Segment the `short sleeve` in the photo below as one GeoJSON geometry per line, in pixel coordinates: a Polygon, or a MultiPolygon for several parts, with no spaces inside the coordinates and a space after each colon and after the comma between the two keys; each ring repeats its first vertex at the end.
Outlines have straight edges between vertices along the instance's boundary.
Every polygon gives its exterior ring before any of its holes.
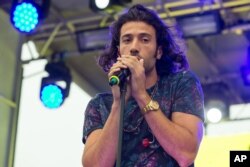
{"type": "Polygon", "coordinates": [[[192,114],[198,116],[204,123],[204,97],[201,85],[198,79],[194,74],[189,71],[185,71],[180,73],[176,83],[174,99],[172,109],[173,112],[184,112],[190,114],[192,114]]]}
{"type": "Polygon", "coordinates": [[[88,136],[91,132],[97,129],[102,129],[110,113],[112,103],[113,97],[112,99],[112,94],[108,92],[104,93],[101,93],[92,98],[88,104],[85,110],[85,114],[83,128],[83,135],[82,139],[83,143],[85,143],[88,136]]]}
{"type": "Polygon", "coordinates": [[[97,129],[99,129],[103,127],[102,118],[101,120],[101,115],[98,111],[98,109],[94,102],[94,99],[92,99],[88,104],[86,108],[85,113],[83,129],[83,133],[82,142],[85,143],[88,135],[93,131],[97,129]]]}

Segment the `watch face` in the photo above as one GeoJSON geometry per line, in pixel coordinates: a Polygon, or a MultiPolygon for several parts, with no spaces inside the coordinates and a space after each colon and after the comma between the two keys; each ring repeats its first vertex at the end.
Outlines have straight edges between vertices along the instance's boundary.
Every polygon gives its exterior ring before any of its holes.
{"type": "Polygon", "coordinates": [[[152,100],[143,108],[143,112],[146,113],[150,111],[155,111],[159,109],[159,105],[157,101],[152,100]]]}
{"type": "Polygon", "coordinates": [[[158,110],[159,109],[159,105],[157,101],[152,101],[152,106],[154,110],[158,110]]]}

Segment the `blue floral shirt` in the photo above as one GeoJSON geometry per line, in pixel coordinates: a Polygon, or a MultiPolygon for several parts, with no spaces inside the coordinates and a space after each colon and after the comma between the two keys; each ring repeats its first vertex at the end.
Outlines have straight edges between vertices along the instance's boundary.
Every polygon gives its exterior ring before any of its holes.
{"type": "MultiPolygon", "coordinates": [[[[126,167],[178,167],[178,163],[166,152],[163,149],[153,135],[138,106],[135,100],[132,97],[127,103],[124,114],[123,142],[122,153],[122,158],[121,166],[126,167]],[[151,142],[147,145],[142,143],[145,139],[151,142]]],[[[173,112],[182,112],[194,115],[204,121],[204,102],[203,93],[200,82],[192,72],[186,71],[165,76],[161,76],[160,80],[152,87],[147,90],[150,95],[154,92],[153,99],[158,102],[163,113],[170,119],[173,112]]],[[[113,98],[111,93],[103,93],[101,94],[97,94],[89,103],[85,112],[85,119],[83,129],[83,142],[85,143],[88,135],[94,130],[103,128],[104,125],[110,113],[113,98]]]]}

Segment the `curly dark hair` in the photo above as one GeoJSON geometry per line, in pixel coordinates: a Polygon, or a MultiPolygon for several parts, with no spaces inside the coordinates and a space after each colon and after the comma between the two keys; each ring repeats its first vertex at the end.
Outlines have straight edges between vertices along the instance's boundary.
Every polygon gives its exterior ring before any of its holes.
{"type": "Polygon", "coordinates": [[[105,72],[108,72],[114,62],[116,62],[118,55],[118,50],[117,46],[119,46],[120,36],[120,32],[121,28],[125,23],[133,21],[141,21],[146,23],[149,25],[153,26],[156,32],[157,45],[162,47],[163,54],[160,59],[156,61],[156,68],[158,75],[168,74],[174,72],[178,70],[177,68],[182,69],[188,69],[189,67],[185,54],[181,50],[174,40],[170,31],[170,28],[166,26],[164,22],[158,16],[153,10],[145,8],[144,6],[138,4],[133,6],[125,13],[120,16],[118,20],[113,23],[110,27],[111,42],[107,47],[101,54],[99,58],[98,62],[105,72]]]}

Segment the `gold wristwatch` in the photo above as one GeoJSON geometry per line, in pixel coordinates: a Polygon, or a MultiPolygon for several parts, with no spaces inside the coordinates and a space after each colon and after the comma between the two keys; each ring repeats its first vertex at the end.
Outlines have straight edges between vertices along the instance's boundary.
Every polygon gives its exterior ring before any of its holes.
{"type": "Polygon", "coordinates": [[[145,114],[150,111],[155,111],[159,109],[159,103],[156,101],[152,100],[142,109],[143,113],[144,114],[145,114]]]}

